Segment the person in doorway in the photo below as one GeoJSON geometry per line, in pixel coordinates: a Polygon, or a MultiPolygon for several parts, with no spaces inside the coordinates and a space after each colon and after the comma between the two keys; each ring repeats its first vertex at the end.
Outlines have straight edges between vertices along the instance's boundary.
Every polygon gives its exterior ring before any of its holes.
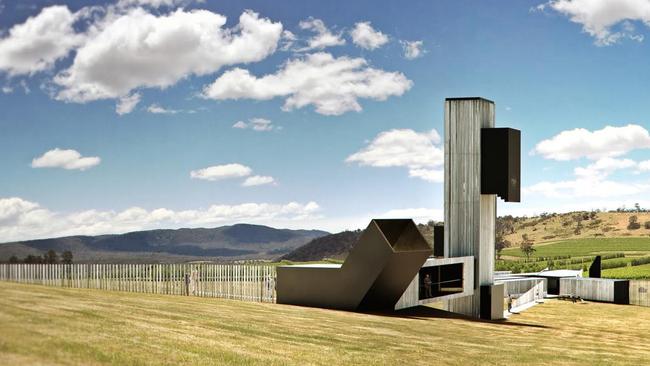
{"type": "Polygon", "coordinates": [[[425,298],[429,298],[433,297],[432,294],[432,282],[431,278],[429,274],[426,274],[423,281],[424,282],[425,294],[425,298]]]}
{"type": "Polygon", "coordinates": [[[508,295],[508,312],[511,312],[513,299],[512,300],[512,295],[508,295]]]}

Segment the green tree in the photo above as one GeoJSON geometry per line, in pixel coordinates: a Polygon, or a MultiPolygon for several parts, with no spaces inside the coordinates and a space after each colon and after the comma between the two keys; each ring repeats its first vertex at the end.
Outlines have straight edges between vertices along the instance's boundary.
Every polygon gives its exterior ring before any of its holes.
{"type": "Polygon", "coordinates": [[[520,245],[520,249],[525,256],[528,261],[530,257],[536,250],[533,246],[533,241],[528,238],[527,234],[523,234],[522,237],[522,241],[520,245]]]}
{"type": "Polygon", "coordinates": [[[638,221],[638,217],[635,215],[631,215],[628,220],[629,222],[627,228],[629,230],[635,230],[640,228],[641,226],[639,222],[638,221]]]}
{"type": "Polygon", "coordinates": [[[40,256],[39,256],[30,255],[26,256],[23,262],[27,264],[39,264],[43,263],[43,258],[40,256]]]}
{"type": "Polygon", "coordinates": [[[14,255],[12,255],[9,259],[9,263],[11,264],[15,264],[19,263],[19,259],[14,255]]]}
{"type": "Polygon", "coordinates": [[[495,249],[496,259],[501,259],[501,254],[502,250],[511,246],[511,243],[507,240],[505,238],[503,234],[501,233],[502,234],[497,234],[495,241],[495,249]]]}
{"type": "Polygon", "coordinates": [[[61,256],[62,260],[61,260],[63,264],[72,264],[73,262],[73,255],[71,251],[64,251],[61,256]]]}
{"type": "Polygon", "coordinates": [[[44,263],[49,264],[54,264],[58,263],[58,258],[57,254],[54,250],[50,250],[45,254],[44,259],[44,263]]]}

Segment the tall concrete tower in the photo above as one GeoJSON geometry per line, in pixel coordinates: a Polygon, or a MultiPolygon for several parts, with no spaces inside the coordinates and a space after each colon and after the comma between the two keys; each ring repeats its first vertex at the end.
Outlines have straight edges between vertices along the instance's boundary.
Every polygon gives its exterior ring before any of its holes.
{"type": "Polygon", "coordinates": [[[445,102],[444,222],[445,220],[444,247],[445,257],[474,256],[474,295],[448,301],[448,310],[454,312],[476,317],[480,316],[481,306],[481,294],[480,287],[493,284],[495,249],[496,200],[497,194],[507,201],[519,201],[519,153],[519,131],[506,128],[495,128],[495,106],[492,101],[481,98],[447,98],[445,102]]]}

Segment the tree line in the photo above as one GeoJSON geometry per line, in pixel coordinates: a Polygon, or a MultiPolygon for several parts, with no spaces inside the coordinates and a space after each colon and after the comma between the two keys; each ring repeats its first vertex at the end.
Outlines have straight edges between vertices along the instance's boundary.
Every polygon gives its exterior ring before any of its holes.
{"type": "Polygon", "coordinates": [[[63,251],[60,256],[53,250],[49,250],[41,256],[42,255],[27,255],[24,259],[20,260],[17,256],[14,255],[9,258],[9,264],[17,264],[21,263],[28,264],[73,264],[73,255],[71,251],[63,251]]]}

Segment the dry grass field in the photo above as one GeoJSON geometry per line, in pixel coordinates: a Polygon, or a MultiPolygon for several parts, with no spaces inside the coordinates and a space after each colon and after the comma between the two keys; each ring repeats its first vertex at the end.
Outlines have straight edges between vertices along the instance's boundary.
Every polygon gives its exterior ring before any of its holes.
{"type": "Polygon", "coordinates": [[[463,365],[562,364],[605,365],[618,364],[641,365],[650,360],[650,308],[591,303],[579,304],[552,300],[502,322],[485,322],[449,316],[446,312],[424,307],[394,315],[374,315],[229,300],[56,288],[0,282],[0,364],[5,365],[175,365],[180,364],[203,365],[426,365],[463,365]]]}

